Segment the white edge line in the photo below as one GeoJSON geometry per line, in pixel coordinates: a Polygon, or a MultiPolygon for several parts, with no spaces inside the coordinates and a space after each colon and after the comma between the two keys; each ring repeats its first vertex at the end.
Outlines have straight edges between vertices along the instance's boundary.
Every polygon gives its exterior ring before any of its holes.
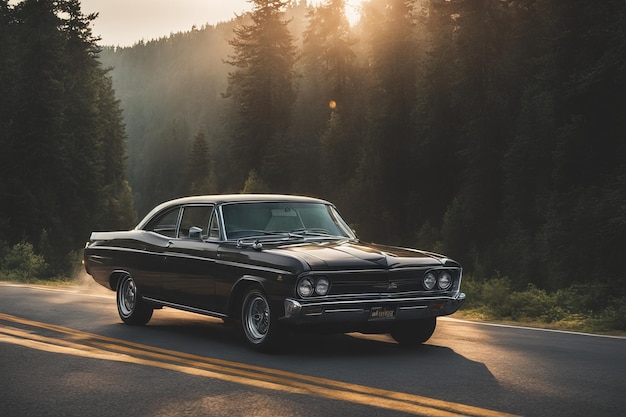
{"type": "Polygon", "coordinates": [[[475,321],[450,317],[440,317],[438,318],[447,321],[453,321],[462,323],[479,325],[484,326],[498,327],[516,329],[520,329],[527,330],[548,332],[565,334],[574,335],[578,335],[595,337],[604,338],[619,339],[626,340],[625,336],[608,335],[588,333],[571,331],[554,329],[549,329],[536,327],[532,327],[512,325],[504,324],[475,321]]]}
{"type": "Polygon", "coordinates": [[[111,291],[111,295],[103,293],[99,294],[92,292],[88,289],[86,287],[76,286],[57,287],[34,284],[24,284],[18,283],[4,282],[0,281],[0,286],[12,287],[25,288],[47,292],[62,292],[67,293],[78,294],[86,296],[109,299],[115,297],[115,292],[111,291]]]}

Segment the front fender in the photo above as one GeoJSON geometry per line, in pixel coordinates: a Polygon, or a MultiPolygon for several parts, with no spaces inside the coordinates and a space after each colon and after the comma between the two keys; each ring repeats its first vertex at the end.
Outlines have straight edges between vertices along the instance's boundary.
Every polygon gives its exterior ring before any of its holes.
{"type": "Polygon", "coordinates": [[[234,283],[228,302],[227,313],[229,317],[239,319],[243,298],[246,290],[252,286],[259,286],[267,296],[269,301],[276,312],[282,316],[284,307],[283,300],[291,295],[292,284],[280,276],[280,275],[274,279],[264,277],[249,275],[244,275],[234,283]]]}

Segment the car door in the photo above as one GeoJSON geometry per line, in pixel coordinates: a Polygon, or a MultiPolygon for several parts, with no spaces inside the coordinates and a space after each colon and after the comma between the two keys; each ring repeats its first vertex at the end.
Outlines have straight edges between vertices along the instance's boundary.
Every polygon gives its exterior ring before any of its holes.
{"type": "Polygon", "coordinates": [[[163,289],[167,301],[197,309],[212,311],[214,306],[215,288],[216,260],[218,241],[210,237],[209,225],[214,205],[187,205],[182,208],[176,237],[171,239],[165,252],[164,264],[162,277],[163,289]]]}
{"type": "Polygon", "coordinates": [[[168,247],[177,235],[177,230],[181,212],[181,206],[174,206],[156,214],[138,233],[140,237],[132,243],[135,250],[129,252],[126,256],[130,258],[129,267],[142,295],[150,298],[161,299],[166,299],[168,295],[163,292],[163,274],[168,247]]]}

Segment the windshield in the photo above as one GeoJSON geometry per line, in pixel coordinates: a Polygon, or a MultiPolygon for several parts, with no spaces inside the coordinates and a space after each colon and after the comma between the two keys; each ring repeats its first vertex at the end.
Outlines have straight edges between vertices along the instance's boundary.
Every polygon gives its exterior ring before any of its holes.
{"type": "Polygon", "coordinates": [[[222,206],[222,212],[227,239],[255,238],[281,235],[287,237],[333,237],[354,239],[354,235],[350,229],[332,206],[320,203],[268,202],[256,202],[252,203],[240,203],[226,204],[222,206]]]}

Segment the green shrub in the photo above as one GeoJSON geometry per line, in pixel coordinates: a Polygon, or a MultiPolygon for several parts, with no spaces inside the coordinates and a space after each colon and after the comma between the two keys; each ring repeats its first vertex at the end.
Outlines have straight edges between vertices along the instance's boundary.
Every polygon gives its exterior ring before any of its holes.
{"type": "Polygon", "coordinates": [[[514,292],[510,297],[509,303],[511,311],[511,318],[515,320],[520,320],[541,321],[549,323],[558,321],[564,318],[566,314],[561,307],[557,304],[555,295],[550,295],[543,290],[530,283],[525,291],[514,292]]]}
{"type": "Polygon", "coordinates": [[[507,317],[511,316],[510,304],[511,288],[510,280],[506,277],[498,277],[485,281],[482,285],[479,299],[485,307],[487,307],[495,317],[507,317]]]}
{"type": "Polygon", "coordinates": [[[613,329],[618,330],[626,330],[626,296],[612,299],[611,305],[603,310],[596,317],[597,326],[605,330],[613,329]]]}
{"type": "Polygon", "coordinates": [[[43,277],[47,270],[48,266],[43,256],[35,253],[34,249],[32,244],[25,242],[21,242],[8,249],[4,249],[2,258],[0,258],[0,271],[4,279],[26,282],[35,280],[43,277]]]}
{"type": "Polygon", "coordinates": [[[626,296],[613,293],[605,286],[598,284],[578,284],[550,293],[532,284],[528,285],[525,290],[513,291],[511,281],[506,277],[497,276],[483,281],[474,279],[467,275],[462,282],[462,289],[468,298],[462,309],[466,316],[478,317],[482,319],[509,320],[525,323],[547,323],[552,327],[582,331],[613,331],[626,330],[626,296]]]}

